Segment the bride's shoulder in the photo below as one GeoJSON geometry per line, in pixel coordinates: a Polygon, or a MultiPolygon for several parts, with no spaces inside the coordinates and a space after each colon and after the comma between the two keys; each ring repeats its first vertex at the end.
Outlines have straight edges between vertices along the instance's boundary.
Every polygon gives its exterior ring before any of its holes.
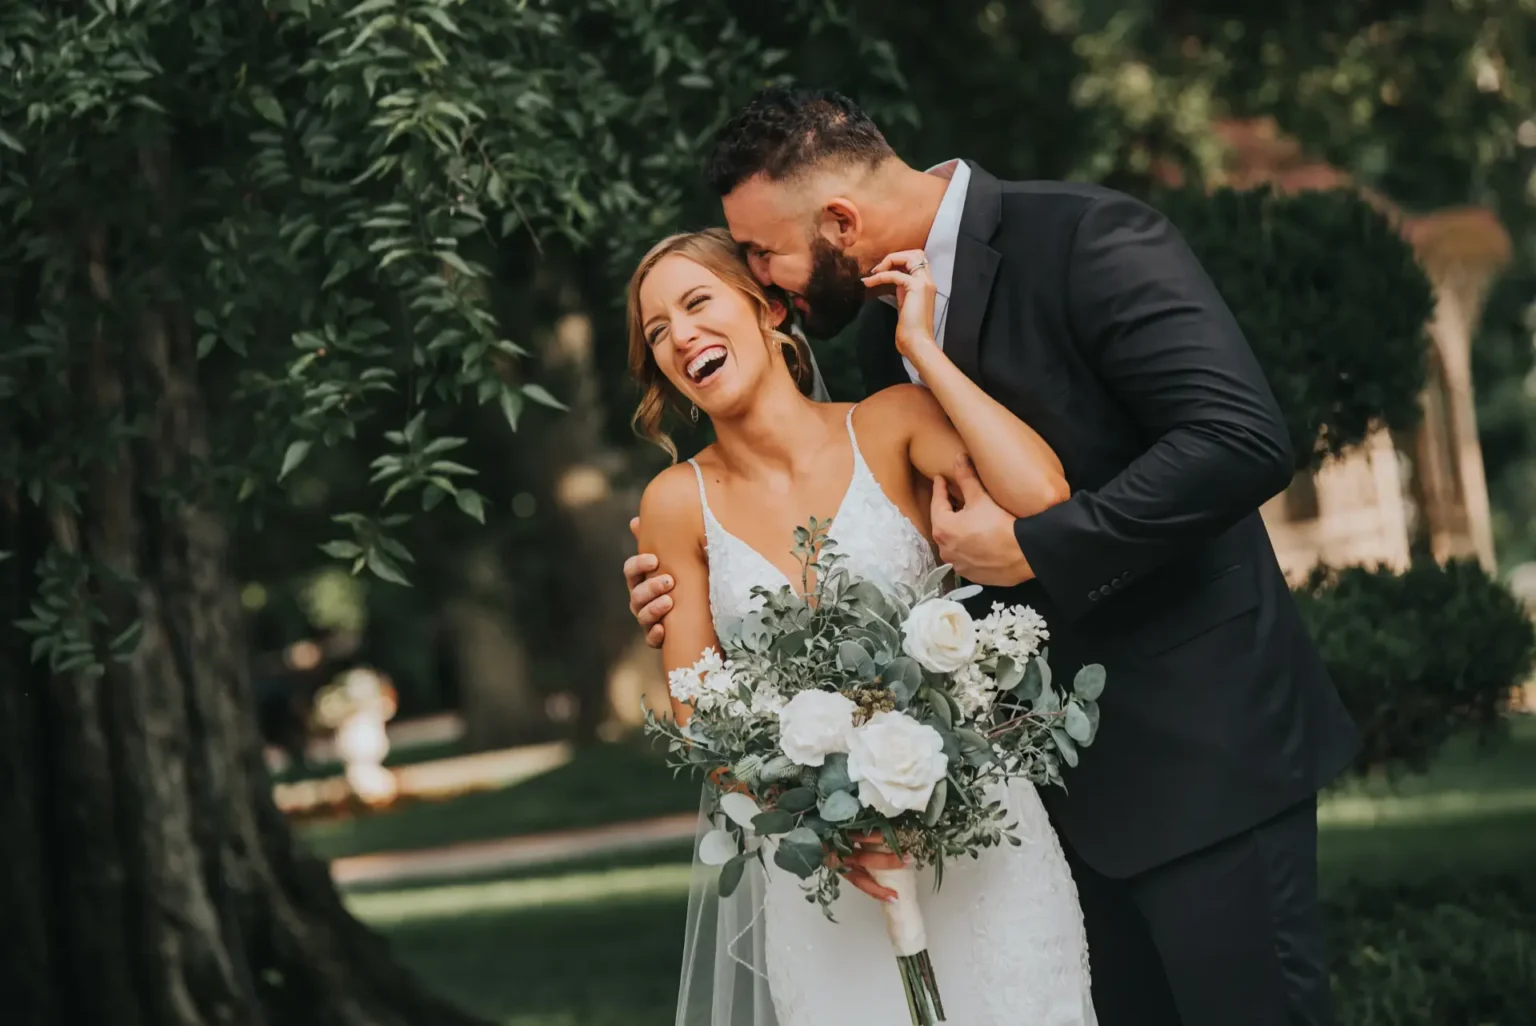
{"type": "Polygon", "coordinates": [[[859,404],[857,418],[908,425],[915,429],[921,426],[936,415],[943,416],[942,409],[933,395],[926,387],[913,383],[902,383],[887,387],[873,394],[859,404]]]}
{"type": "Polygon", "coordinates": [[[694,468],[687,462],[675,464],[661,471],[645,487],[641,501],[642,517],[648,512],[659,513],[670,518],[685,515],[691,510],[697,512],[700,506],[698,482],[694,468]]]}

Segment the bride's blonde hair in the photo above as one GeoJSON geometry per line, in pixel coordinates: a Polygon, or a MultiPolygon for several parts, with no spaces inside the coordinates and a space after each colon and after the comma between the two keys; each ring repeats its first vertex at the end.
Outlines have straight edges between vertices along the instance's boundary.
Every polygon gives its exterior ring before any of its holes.
{"type": "Polygon", "coordinates": [[[663,258],[676,253],[711,271],[727,285],[748,297],[754,304],[765,343],[778,343],[799,390],[808,396],[812,391],[814,378],[809,351],[805,343],[775,328],[773,312],[766,292],[751,273],[735,242],[723,228],[675,234],[658,242],[639,262],[627,286],[627,305],[629,370],[643,394],[631,422],[637,433],[666,451],[675,462],[678,449],[661,425],[669,405],[682,414],[686,401],[660,370],[644,333],[639,294],[646,277],[663,258]]]}

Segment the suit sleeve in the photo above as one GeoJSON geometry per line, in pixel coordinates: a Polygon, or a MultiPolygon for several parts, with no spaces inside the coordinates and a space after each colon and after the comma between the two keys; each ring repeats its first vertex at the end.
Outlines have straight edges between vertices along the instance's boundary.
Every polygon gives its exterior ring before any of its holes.
{"type": "Polygon", "coordinates": [[[1245,337],[1217,290],[1176,229],[1159,213],[1128,196],[1110,195],[1091,202],[1080,219],[1067,254],[1066,312],[1077,346],[1149,443],[1147,449],[1101,488],[1077,492],[1067,501],[1015,523],[1015,537],[1037,578],[1068,616],[1079,617],[1195,544],[1222,532],[1286,487],[1294,472],[1294,455],[1280,410],[1245,337]]]}

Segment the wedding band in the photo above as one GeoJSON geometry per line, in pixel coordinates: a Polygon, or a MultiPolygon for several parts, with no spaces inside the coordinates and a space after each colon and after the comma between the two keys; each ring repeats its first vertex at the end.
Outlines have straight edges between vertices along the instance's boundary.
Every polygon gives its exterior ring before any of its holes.
{"type": "Polygon", "coordinates": [[[912,265],[909,269],[909,273],[915,273],[928,265],[926,260],[920,261],[912,265]]]}

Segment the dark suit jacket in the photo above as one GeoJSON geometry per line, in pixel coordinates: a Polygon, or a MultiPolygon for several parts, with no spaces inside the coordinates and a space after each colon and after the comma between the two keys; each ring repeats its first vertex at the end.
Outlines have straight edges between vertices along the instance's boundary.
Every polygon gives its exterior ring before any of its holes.
{"type": "MultiPolygon", "coordinates": [[[[1292,479],[1293,454],[1277,404],[1233,316],[1183,239],[1164,217],[1138,200],[1102,187],[1051,182],[1001,182],[972,164],[943,347],[960,368],[1039,432],[1059,455],[1074,493],[1070,501],[1016,523],[1016,537],[1037,578],[1008,592],[991,589],[974,601],[985,610],[995,600],[1031,604],[1049,621],[1052,676],[1064,684],[1085,663],[1101,662],[1108,672],[1099,735],[1060,788],[1042,793],[1060,834],[1091,867],[1111,877],[1128,877],[1234,835],[1313,795],[1351,761],[1358,746],[1354,728],[1300,619],[1257,509],[1292,479]]],[[[860,369],[871,391],[908,379],[893,342],[895,310],[871,302],[859,326],[860,369]]]]}

